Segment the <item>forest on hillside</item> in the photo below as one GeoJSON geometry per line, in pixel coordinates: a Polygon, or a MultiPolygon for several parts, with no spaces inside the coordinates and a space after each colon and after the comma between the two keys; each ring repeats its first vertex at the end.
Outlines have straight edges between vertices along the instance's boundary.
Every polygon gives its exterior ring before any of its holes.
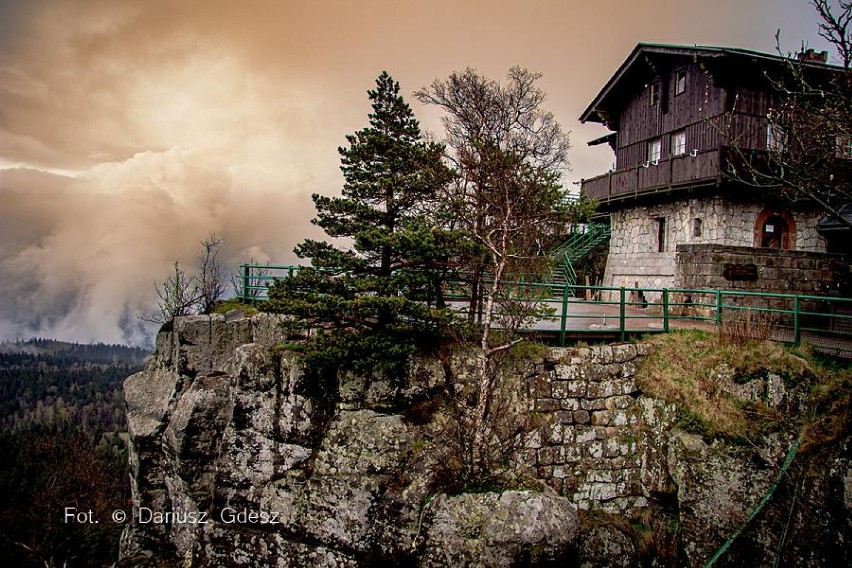
{"type": "Polygon", "coordinates": [[[148,353],[140,348],[103,344],[88,345],[41,339],[0,343],[0,454],[4,458],[0,463],[0,564],[12,566],[108,566],[117,560],[117,547],[122,525],[110,522],[110,512],[127,508],[129,493],[127,474],[128,455],[125,439],[126,422],[122,385],[126,378],[140,369],[148,353]],[[98,523],[67,522],[66,507],[92,512],[98,523]]]}
{"type": "Polygon", "coordinates": [[[103,344],[88,345],[41,339],[34,339],[24,342],[0,344],[0,432],[11,432],[29,429],[33,426],[48,427],[68,422],[88,433],[124,431],[126,426],[123,404],[122,381],[140,369],[147,352],[140,348],[103,344]]]}

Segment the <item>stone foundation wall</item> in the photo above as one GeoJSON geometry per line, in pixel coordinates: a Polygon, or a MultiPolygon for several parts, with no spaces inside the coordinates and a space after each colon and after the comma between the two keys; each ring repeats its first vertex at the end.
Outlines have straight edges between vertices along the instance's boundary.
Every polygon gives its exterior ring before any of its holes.
{"type": "Polygon", "coordinates": [[[528,381],[532,409],[541,417],[542,426],[530,436],[524,458],[530,474],[571,500],[581,509],[596,509],[633,516],[649,503],[647,498],[667,483],[663,437],[674,420],[674,410],[653,399],[642,397],[635,381],[638,364],[651,348],[643,343],[582,348],[554,348],[549,351],[543,369],[528,381]]]}
{"type": "MultiPolygon", "coordinates": [[[[642,206],[612,212],[610,216],[612,233],[604,281],[604,286],[660,288],[677,286],[676,253],[677,247],[686,244],[719,245],[743,247],[754,247],[755,222],[764,208],[764,204],[731,202],[720,197],[687,199],[654,205],[642,206]],[[658,232],[658,220],[665,219],[664,250],[659,253],[658,232]],[[695,235],[695,219],[701,219],[700,235],[695,235]]],[[[796,227],[796,250],[814,252],[826,252],[826,243],[816,230],[819,215],[817,211],[795,212],[793,216],[796,227]]],[[[660,301],[660,293],[651,293],[645,298],[652,302],[660,301]]]]}
{"type": "Polygon", "coordinates": [[[723,289],[792,294],[819,295],[839,295],[846,285],[844,276],[849,273],[848,260],[844,255],[804,251],[792,251],[760,248],[692,244],[677,246],[675,287],[691,289],[723,289]],[[757,279],[753,281],[747,280],[727,280],[723,274],[725,265],[750,265],[757,266],[757,279]]]}

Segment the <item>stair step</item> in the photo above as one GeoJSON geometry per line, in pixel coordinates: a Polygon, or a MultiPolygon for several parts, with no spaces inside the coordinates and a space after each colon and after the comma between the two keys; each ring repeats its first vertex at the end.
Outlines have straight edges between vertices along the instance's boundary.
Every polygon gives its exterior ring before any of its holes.
{"type": "MultiPolygon", "coordinates": [[[[607,225],[599,224],[589,224],[584,233],[575,233],[552,253],[556,259],[556,264],[551,279],[552,283],[560,285],[576,285],[576,275],[573,266],[585,258],[593,251],[610,237],[611,232],[607,225]]],[[[570,293],[573,297],[573,288],[570,293]]]]}

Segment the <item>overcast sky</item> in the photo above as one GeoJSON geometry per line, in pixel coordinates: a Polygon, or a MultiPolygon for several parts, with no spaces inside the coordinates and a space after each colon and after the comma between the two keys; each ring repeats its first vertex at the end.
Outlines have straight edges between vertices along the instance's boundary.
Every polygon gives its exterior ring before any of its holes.
{"type": "Polygon", "coordinates": [[[383,69],[397,79],[424,128],[442,137],[438,111],[418,104],[410,93],[467,66],[500,80],[511,66],[520,65],[543,73],[540,84],[549,94],[547,105],[572,137],[571,169],[564,184],[607,171],[614,159],[607,146],[587,147],[585,142],[606,132],[600,125],[580,125],[577,117],[638,42],[736,46],[774,52],[776,30],[781,29],[783,49],[796,51],[803,40],[822,50],[813,12],[805,0],[523,0],[456,0],[240,1],[0,0],[0,296],[0,340],[39,336],[78,341],[143,342],[146,333],[135,316],[154,307],[153,283],[166,277],[174,260],[192,264],[200,240],[213,229],[225,239],[224,258],[231,268],[251,258],[282,264],[296,262],[291,249],[306,236],[318,236],[310,221],[314,214],[310,193],[338,194],[342,181],[337,150],[346,135],[364,126],[370,109],[366,92],[383,69]]]}

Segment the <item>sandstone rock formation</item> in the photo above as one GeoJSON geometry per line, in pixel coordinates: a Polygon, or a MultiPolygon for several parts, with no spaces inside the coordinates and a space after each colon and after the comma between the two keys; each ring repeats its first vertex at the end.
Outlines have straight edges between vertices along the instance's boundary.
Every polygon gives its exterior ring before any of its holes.
{"type": "MultiPolygon", "coordinates": [[[[517,413],[530,415],[529,430],[513,451],[512,460],[522,485],[539,490],[447,494],[446,463],[450,456],[434,425],[451,418],[435,409],[451,377],[456,383],[456,396],[464,397],[464,383],[474,366],[470,354],[458,353],[447,359],[417,358],[406,377],[341,375],[333,385],[308,379],[297,355],[284,349],[280,320],[264,313],[250,318],[236,313],[180,318],[158,335],[157,348],[143,371],[125,381],[131,449],[133,512],[121,543],[121,566],[566,566],[703,565],[767,494],[797,431],[793,421],[742,446],[678,431],[676,408],[641,394],[635,378],[650,347],[644,344],[561,348],[516,363],[509,400],[517,413]],[[417,415],[411,409],[430,406],[433,415],[417,415]]],[[[726,557],[729,566],[741,561],[771,564],[782,548],[790,565],[823,566],[850,560],[852,489],[848,446],[842,445],[809,462],[795,463],[788,479],[726,557]]],[[[732,386],[743,399],[761,397],[769,406],[791,412],[802,405],[776,375],[732,386]]]]}
{"type": "Polygon", "coordinates": [[[539,560],[557,561],[572,553],[579,524],[576,507],[564,496],[516,491],[435,497],[434,471],[427,452],[418,451],[419,427],[401,415],[407,406],[434,395],[446,383],[441,364],[421,362],[404,378],[343,376],[334,397],[306,379],[296,355],[275,348],[282,338],[276,318],[261,314],[250,319],[231,315],[181,318],[158,338],[157,349],[143,371],[125,381],[130,436],[134,514],[122,540],[122,565],[145,565],[169,560],[192,566],[354,566],[358,565],[513,566],[539,560]]]}

